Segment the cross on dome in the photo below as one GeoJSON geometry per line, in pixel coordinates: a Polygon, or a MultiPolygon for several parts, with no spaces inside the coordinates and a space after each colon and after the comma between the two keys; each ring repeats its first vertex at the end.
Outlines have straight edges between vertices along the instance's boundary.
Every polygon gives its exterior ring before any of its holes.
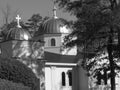
{"type": "Polygon", "coordinates": [[[54,3],[53,8],[53,16],[54,18],[58,18],[57,15],[56,11],[57,9],[55,5],[55,1],[53,0],[53,5],[54,3]]]}
{"type": "Polygon", "coordinates": [[[16,18],[17,22],[17,27],[20,28],[21,28],[20,24],[20,20],[21,18],[18,14],[16,18]]]}

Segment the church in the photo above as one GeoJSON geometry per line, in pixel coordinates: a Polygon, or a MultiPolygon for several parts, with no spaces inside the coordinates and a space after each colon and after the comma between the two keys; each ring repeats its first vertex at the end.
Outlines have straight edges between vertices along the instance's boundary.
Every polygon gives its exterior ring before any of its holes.
{"type": "Polygon", "coordinates": [[[57,17],[56,13],[56,9],[54,6],[53,13],[53,17],[50,18],[44,22],[41,28],[41,30],[37,31],[35,36],[33,38],[27,30],[23,29],[20,25],[20,19],[21,19],[19,15],[16,17],[17,21],[17,27],[14,28],[10,30],[9,31],[4,42],[3,40],[0,45],[1,49],[1,56],[13,59],[16,59],[23,62],[25,64],[30,68],[31,68],[36,75],[40,80],[40,90],[88,90],[88,79],[87,74],[84,69],[80,66],[81,61],[83,60],[82,58],[83,56],[78,55],[77,50],[78,52],[77,46],[75,46],[71,48],[63,48],[64,37],[72,32],[71,28],[68,27],[64,19],[57,17]]]}

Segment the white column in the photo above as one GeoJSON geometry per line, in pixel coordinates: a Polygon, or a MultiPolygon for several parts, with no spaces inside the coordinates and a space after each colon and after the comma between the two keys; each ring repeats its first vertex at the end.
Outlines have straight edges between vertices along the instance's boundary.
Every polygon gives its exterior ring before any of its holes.
{"type": "Polygon", "coordinates": [[[49,67],[45,67],[45,90],[52,90],[51,87],[51,68],[49,67]]]}
{"type": "Polygon", "coordinates": [[[55,83],[55,71],[54,73],[55,67],[51,66],[51,90],[54,90],[55,88],[54,84],[55,85],[54,81],[55,83]]]}

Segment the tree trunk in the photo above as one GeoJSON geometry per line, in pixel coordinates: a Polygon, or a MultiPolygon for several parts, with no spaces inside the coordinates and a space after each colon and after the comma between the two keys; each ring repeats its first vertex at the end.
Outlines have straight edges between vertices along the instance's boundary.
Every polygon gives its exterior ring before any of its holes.
{"type": "MultiPolygon", "coordinates": [[[[115,66],[113,59],[113,37],[112,39],[113,35],[113,25],[112,27],[113,23],[113,17],[111,14],[111,20],[110,29],[110,33],[108,42],[108,46],[107,47],[109,60],[110,64],[111,78],[111,90],[116,90],[115,79],[115,69],[114,64],[115,66]]],[[[109,0],[111,4],[111,11],[115,10],[114,9],[117,5],[117,1],[115,0],[109,0]]]]}
{"type": "Polygon", "coordinates": [[[111,31],[110,33],[111,35],[109,37],[107,49],[108,53],[109,60],[110,64],[111,78],[111,90],[115,90],[116,86],[115,85],[115,72],[114,69],[115,71],[114,65],[113,56],[112,51],[113,53],[113,45],[112,47],[113,42],[112,38],[113,32],[112,31],[113,31],[111,27],[111,31]]]}

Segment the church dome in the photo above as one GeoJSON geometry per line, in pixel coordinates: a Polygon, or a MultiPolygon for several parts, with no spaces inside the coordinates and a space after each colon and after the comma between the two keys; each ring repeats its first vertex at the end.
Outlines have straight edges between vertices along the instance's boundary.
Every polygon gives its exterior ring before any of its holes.
{"type": "Polygon", "coordinates": [[[40,28],[42,31],[42,33],[47,34],[56,34],[61,33],[60,28],[60,27],[65,25],[66,23],[66,21],[64,19],[60,18],[52,18],[50,19],[49,19],[43,23],[42,27],[40,28]]]}
{"type": "Polygon", "coordinates": [[[57,15],[56,11],[57,9],[55,5],[55,1],[54,3],[53,12],[53,17],[48,19],[45,21],[44,20],[44,24],[43,22],[39,29],[37,33],[36,31],[36,35],[43,34],[58,34],[63,33],[61,31],[61,27],[65,26],[67,22],[66,20],[62,18],[58,18],[57,15]]]}
{"type": "Polygon", "coordinates": [[[31,37],[30,33],[26,30],[22,28],[14,27],[16,28],[12,28],[12,29],[8,31],[7,35],[6,40],[29,40],[31,37]]]}
{"type": "Polygon", "coordinates": [[[17,20],[17,26],[13,28],[10,29],[7,33],[6,40],[29,40],[31,37],[30,33],[26,30],[21,27],[20,24],[20,20],[21,18],[18,14],[16,18],[17,20]]]}

